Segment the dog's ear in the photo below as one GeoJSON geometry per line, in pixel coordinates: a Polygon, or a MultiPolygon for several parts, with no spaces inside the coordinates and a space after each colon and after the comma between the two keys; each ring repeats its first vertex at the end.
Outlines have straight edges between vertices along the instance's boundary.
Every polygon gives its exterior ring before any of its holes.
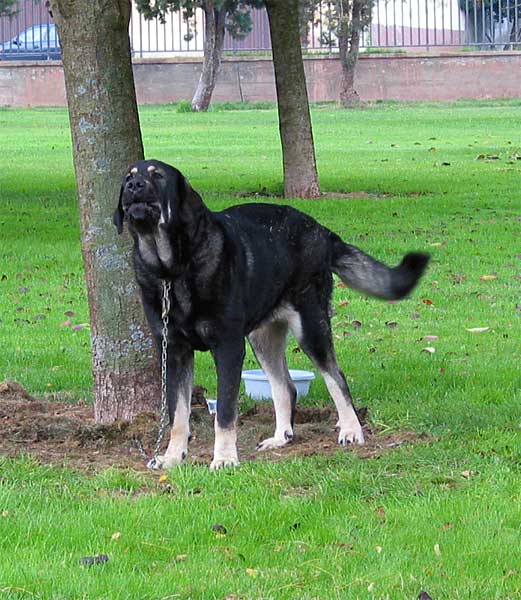
{"type": "Polygon", "coordinates": [[[122,184],[120,191],[118,205],[113,215],[113,222],[116,227],[119,235],[123,232],[124,213],[122,205],[122,197],[124,188],[122,184]]]}
{"type": "Polygon", "coordinates": [[[201,197],[191,186],[187,179],[183,177],[181,185],[183,187],[182,200],[179,209],[181,219],[186,223],[190,223],[195,221],[199,218],[206,208],[201,197]]]}

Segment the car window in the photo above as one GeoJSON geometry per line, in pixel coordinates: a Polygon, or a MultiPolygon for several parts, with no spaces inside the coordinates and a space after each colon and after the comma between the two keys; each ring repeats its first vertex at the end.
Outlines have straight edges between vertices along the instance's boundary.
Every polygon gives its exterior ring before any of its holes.
{"type": "Polygon", "coordinates": [[[19,34],[18,39],[18,45],[24,47],[29,48],[34,47],[39,45],[41,40],[41,27],[32,27],[27,30],[19,34]]]}
{"type": "Polygon", "coordinates": [[[55,47],[59,46],[59,42],[57,38],[57,31],[55,26],[54,25],[50,25],[48,29],[49,41],[49,46],[51,47],[55,47]]]}
{"type": "Polygon", "coordinates": [[[36,25],[18,34],[11,42],[12,46],[21,49],[31,50],[36,49],[55,48],[59,47],[59,41],[57,38],[57,32],[54,24],[39,24],[41,25],[36,25]]]}

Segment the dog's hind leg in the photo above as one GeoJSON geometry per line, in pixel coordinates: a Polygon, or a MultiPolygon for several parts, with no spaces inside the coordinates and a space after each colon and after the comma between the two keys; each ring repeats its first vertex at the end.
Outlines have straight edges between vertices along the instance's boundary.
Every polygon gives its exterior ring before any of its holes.
{"type": "Polygon", "coordinates": [[[257,450],[261,451],[281,447],[292,441],[293,435],[294,418],[296,399],[296,389],[290,377],[285,356],[286,339],[288,328],[287,322],[275,321],[262,326],[251,333],[248,338],[259,363],[271,384],[275,411],[276,425],[274,436],[258,443],[257,450]]]}
{"type": "Polygon", "coordinates": [[[353,406],[350,391],[343,373],[338,366],[332,341],[332,335],[329,317],[326,310],[318,302],[305,305],[299,312],[300,318],[300,326],[292,330],[302,348],[315,364],[323,377],[329,392],[337,408],[339,433],[338,440],[339,445],[346,445],[350,443],[363,444],[364,438],[363,431],[353,406]]]}
{"type": "Polygon", "coordinates": [[[193,351],[188,349],[182,351],[169,352],[167,371],[167,396],[171,427],[169,444],[165,454],[158,457],[158,462],[162,467],[167,468],[181,464],[187,456],[190,433],[189,422],[193,381],[193,351]]]}
{"type": "Polygon", "coordinates": [[[221,342],[212,352],[215,360],[218,381],[217,398],[217,412],[215,420],[215,433],[214,456],[210,466],[211,471],[224,467],[235,466],[239,464],[237,449],[237,408],[242,365],[245,352],[243,339],[238,340],[221,342]]]}

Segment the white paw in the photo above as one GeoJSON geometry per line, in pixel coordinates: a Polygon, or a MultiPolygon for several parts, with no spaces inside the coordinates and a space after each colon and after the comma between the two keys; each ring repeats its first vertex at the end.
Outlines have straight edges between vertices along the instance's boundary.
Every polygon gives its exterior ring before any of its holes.
{"type": "Polygon", "coordinates": [[[211,461],[210,470],[214,471],[222,468],[235,467],[239,465],[239,461],[237,457],[224,457],[220,458],[216,457],[211,461]]]}
{"type": "Polygon", "coordinates": [[[365,441],[363,433],[361,426],[358,424],[355,426],[341,428],[339,434],[338,439],[338,443],[343,446],[347,446],[349,444],[354,444],[363,445],[365,441]]]}
{"type": "Polygon", "coordinates": [[[187,454],[187,449],[179,451],[170,453],[168,452],[164,455],[157,456],[156,461],[156,467],[157,469],[161,468],[166,469],[183,464],[186,458],[187,454]]]}
{"type": "Polygon", "coordinates": [[[265,439],[257,445],[256,450],[260,452],[273,449],[280,448],[287,445],[293,441],[293,435],[290,431],[285,431],[283,435],[276,435],[270,438],[265,439]]]}

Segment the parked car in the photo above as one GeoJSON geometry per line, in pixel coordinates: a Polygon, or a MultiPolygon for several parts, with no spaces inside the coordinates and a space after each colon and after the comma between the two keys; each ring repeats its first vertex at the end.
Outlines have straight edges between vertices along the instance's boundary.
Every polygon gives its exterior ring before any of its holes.
{"type": "Polygon", "coordinates": [[[61,59],[61,51],[59,41],[55,24],[49,23],[44,24],[34,25],[16,35],[13,39],[0,43],[0,60],[38,60],[61,59]]]}

